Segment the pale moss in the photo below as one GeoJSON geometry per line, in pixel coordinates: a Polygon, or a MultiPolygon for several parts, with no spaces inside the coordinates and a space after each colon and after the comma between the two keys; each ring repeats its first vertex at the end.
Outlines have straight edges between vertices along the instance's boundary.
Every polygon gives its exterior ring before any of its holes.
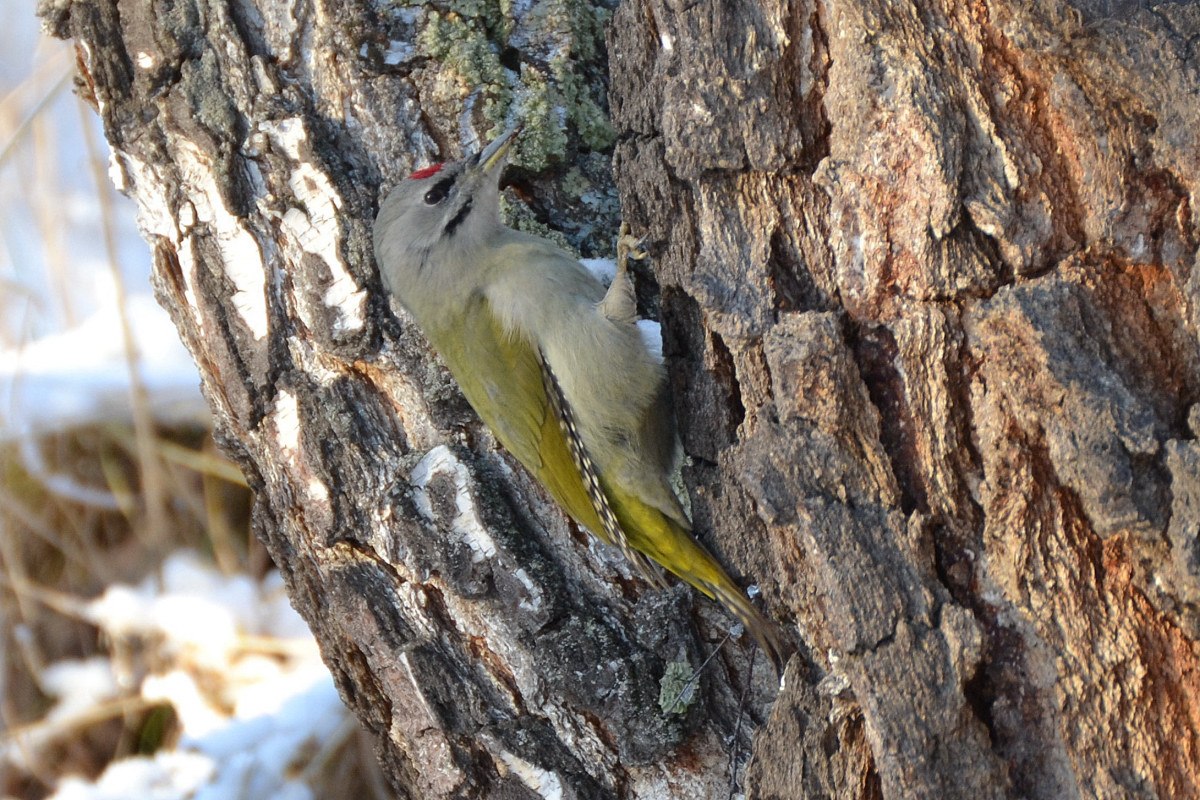
{"type": "Polygon", "coordinates": [[[507,40],[511,33],[516,23],[514,17],[514,10],[517,4],[516,0],[499,0],[497,7],[498,15],[498,22],[496,30],[503,39],[507,40]]]}
{"type": "Polygon", "coordinates": [[[546,22],[546,29],[570,33],[572,56],[574,60],[582,62],[592,61],[598,57],[601,44],[604,40],[606,26],[611,16],[610,10],[596,4],[579,0],[543,0],[540,5],[546,22]]]}
{"type": "Polygon", "coordinates": [[[492,24],[499,20],[500,6],[495,0],[450,0],[443,5],[445,9],[464,17],[474,17],[492,24]]]}
{"type": "Polygon", "coordinates": [[[524,203],[510,200],[506,195],[502,194],[500,200],[500,210],[501,218],[506,224],[515,229],[550,240],[568,252],[578,256],[578,249],[572,243],[565,234],[560,231],[549,227],[537,219],[529,208],[524,203]]]}
{"type": "Polygon", "coordinates": [[[671,714],[681,714],[685,713],[694,700],[696,687],[695,672],[687,661],[677,661],[667,665],[660,683],[659,706],[664,713],[671,714]]]}
{"type": "MultiPolygon", "coordinates": [[[[439,117],[439,126],[453,137],[477,135],[480,142],[490,141],[517,121],[524,127],[509,160],[552,202],[570,202],[557,226],[567,234],[554,234],[527,213],[514,218],[513,225],[595,253],[612,235],[608,229],[618,214],[606,162],[615,136],[605,111],[604,34],[611,10],[582,0],[397,0],[382,0],[379,5],[396,9],[397,35],[411,36],[416,53],[414,75],[425,110],[439,117]],[[546,184],[575,150],[591,151],[586,164],[571,170],[559,189],[546,184]],[[420,68],[420,59],[428,59],[430,68],[420,68]]],[[[463,141],[463,147],[473,147],[477,142],[463,141]]]]}
{"type": "Polygon", "coordinates": [[[607,115],[585,81],[585,75],[581,70],[599,58],[606,25],[611,15],[608,9],[576,0],[549,0],[543,4],[547,29],[569,33],[567,46],[552,55],[549,66],[559,100],[568,120],[577,130],[581,140],[589,149],[604,150],[611,146],[615,136],[607,115]]]}
{"type": "Polygon", "coordinates": [[[593,99],[584,83],[573,62],[565,58],[559,58],[551,63],[551,68],[562,93],[568,119],[576,128],[583,143],[591,150],[604,150],[611,146],[615,138],[615,133],[606,114],[593,99]]]}
{"type": "Polygon", "coordinates": [[[568,141],[558,104],[554,102],[554,93],[546,77],[533,67],[522,65],[521,74],[521,93],[519,97],[519,116],[524,126],[519,143],[518,152],[514,161],[536,172],[542,170],[553,161],[561,159],[565,153],[568,141]]]}
{"type": "Polygon", "coordinates": [[[480,25],[480,21],[460,14],[431,12],[418,39],[419,46],[432,57],[444,63],[470,88],[487,88],[509,93],[505,72],[493,45],[480,25]]]}
{"type": "Polygon", "coordinates": [[[580,198],[588,191],[592,188],[592,184],[582,173],[578,167],[573,167],[560,179],[560,185],[562,190],[573,197],[580,198]]]}
{"type": "Polygon", "coordinates": [[[471,96],[477,97],[477,110],[490,127],[483,139],[500,134],[514,117],[526,127],[512,161],[537,172],[565,158],[570,135],[577,135],[582,146],[592,150],[608,150],[615,134],[602,107],[601,86],[590,86],[586,74],[593,71],[599,81],[603,65],[593,63],[600,57],[605,25],[611,11],[580,0],[542,0],[531,7],[520,23],[533,26],[542,33],[531,37],[542,49],[540,66],[536,50],[525,54],[518,81],[499,58],[518,21],[514,19],[516,0],[448,0],[426,8],[424,23],[416,41],[419,49],[446,66],[447,79],[437,87],[437,95],[456,104],[471,96]]]}

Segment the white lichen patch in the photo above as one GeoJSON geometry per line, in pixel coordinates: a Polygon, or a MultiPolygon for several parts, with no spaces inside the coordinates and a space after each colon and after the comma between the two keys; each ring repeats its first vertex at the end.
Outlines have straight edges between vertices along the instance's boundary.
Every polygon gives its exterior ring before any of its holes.
{"type": "Polygon", "coordinates": [[[236,5],[236,11],[240,19],[253,20],[263,32],[266,45],[272,56],[271,60],[280,63],[286,63],[294,59],[297,48],[304,52],[309,48],[300,29],[301,24],[296,4],[290,0],[239,0],[236,5]]]}
{"type": "Polygon", "coordinates": [[[320,503],[329,502],[329,491],[325,484],[309,473],[304,464],[301,449],[301,424],[297,398],[294,392],[284,389],[277,396],[272,414],[275,443],[284,456],[286,462],[294,467],[301,477],[300,483],[306,487],[308,497],[320,503]]]}
{"type": "Polygon", "coordinates": [[[123,193],[128,193],[131,188],[128,184],[126,178],[127,178],[126,171],[123,167],[121,158],[118,151],[114,151],[110,153],[107,172],[110,180],[117,191],[123,193]]]}
{"type": "Polygon", "coordinates": [[[145,238],[162,237],[176,242],[178,238],[178,225],[168,206],[159,196],[149,192],[135,191],[139,186],[157,186],[162,184],[162,180],[154,165],[146,163],[126,150],[115,150],[110,157],[108,173],[115,187],[122,193],[131,193],[138,204],[138,225],[145,238]]]}
{"type": "MultiPolygon", "coordinates": [[[[184,240],[186,231],[195,224],[195,213],[190,203],[184,200],[179,211],[179,218],[173,215],[168,204],[160,194],[150,191],[137,191],[138,187],[163,186],[163,180],[156,167],[125,151],[117,150],[110,157],[109,176],[118,190],[132,196],[137,204],[137,226],[145,240],[152,242],[160,238],[173,244],[183,267],[185,259],[189,266],[195,263],[189,248],[184,254],[185,246],[190,245],[190,239],[184,240]]],[[[190,269],[185,269],[184,297],[186,310],[192,314],[192,321],[202,334],[205,330],[203,317],[196,312],[197,306],[193,284],[188,278],[190,269]]]]}
{"type": "Polygon", "coordinates": [[[416,52],[411,43],[403,41],[394,41],[389,41],[388,47],[383,55],[383,60],[385,64],[394,66],[409,61],[414,57],[416,52]]]}
{"type": "Polygon", "coordinates": [[[505,766],[525,784],[530,789],[546,800],[561,800],[564,796],[562,781],[556,774],[536,766],[506,750],[500,750],[499,755],[505,766]]]}
{"type": "Polygon", "coordinates": [[[521,609],[533,612],[539,610],[542,604],[542,594],[540,589],[530,578],[526,570],[522,568],[518,568],[513,572],[513,576],[519,581],[524,588],[527,596],[521,598],[518,604],[521,609]]]}
{"type": "Polygon", "coordinates": [[[263,122],[261,127],[271,138],[277,148],[295,164],[287,183],[299,205],[288,210],[280,222],[286,236],[304,252],[319,258],[328,270],[330,282],[322,298],[324,303],[336,312],[334,327],[335,333],[344,334],[360,330],[365,323],[366,292],[359,287],[350,273],[342,254],[342,237],[340,221],[341,199],[327,175],[314,166],[302,152],[302,144],[308,137],[302,120],[296,117],[278,122],[263,122]]]}
{"type": "Polygon", "coordinates": [[[275,404],[274,413],[274,420],[276,435],[276,442],[280,449],[291,458],[300,453],[300,425],[297,398],[293,392],[285,389],[278,394],[275,404]]]}
{"type": "MultiPolygon", "coordinates": [[[[207,225],[213,230],[225,273],[236,286],[232,301],[236,311],[256,340],[264,340],[268,331],[268,317],[266,299],[266,268],[263,250],[255,236],[242,224],[239,218],[223,201],[214,172],[216,166],[193,145],[180,140],[175,155],[183,177],[182,183],[194,209],[196,221],[207,225]]],[[[181,247],[179,253],[188,290],[194,294],[195,262],[192,248],[181,247]]],[[[192,235],[191,226],[182,223],[179,231],[181,244],[192,235]]]]}
{"type": "Polygon", "coordinates": [[[340,312],[334,326],[337,333],[347,333],[359,330],[363,327],[365,316],[366,291],[358,288],[358,286],[347,270],[342,270],[340,274],[334,276],[333,281],[326,291],[323,297],[325,303],[340,312]]]}
{"type": "Polygon", "coordinates": [[[628,769],[630,796],[635,796],[642,800],[676,800],[680,798],[704,798],[719,797],[731,800],[746,800],[742,792],[731,792],[725,767],[728,761],[728,754],[716,752],[709,742],[704,742],[705,747],[698,757],[698,765],[691,770],[667,770],[657,765],[635,766],[628,769]]]}
{"type": "Polygon", "coordinates": [[[451,529],[471,549],[473,562],[478,563],[495,556],[497,552],[496,544],[482,523],[473,498],[469,490],[469,474],[464,464],[444,445],[439,445],[428,452],[415,467],[410,476],[415,504],[420,514],[431,523],[435,521],[428,489],[429,482],[437,474],[450,474],[453,478],[456,490],[455,501],[457,513],[451,524],[451,529]]]}

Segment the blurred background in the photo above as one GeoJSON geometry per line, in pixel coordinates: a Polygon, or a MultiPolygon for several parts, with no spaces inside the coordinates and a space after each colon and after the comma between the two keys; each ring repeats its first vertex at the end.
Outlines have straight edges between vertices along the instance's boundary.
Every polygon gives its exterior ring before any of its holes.
{"type": "Polygon", "coordinates": [[[149,287],[149,252],[137,232],[133,203],[115,192],[108,177],[109,152],[96,114],[74,95],[74,46],[42,35],[33,0],[6,0],[0,12],[0,683],[0,796],[7,798],[256,800],[387,796],[370,743],[342,707],[312,638],[289,604],[268,557],[249,531],[250,498],[238,471],[215,449],[195,367],[149,287]]]}

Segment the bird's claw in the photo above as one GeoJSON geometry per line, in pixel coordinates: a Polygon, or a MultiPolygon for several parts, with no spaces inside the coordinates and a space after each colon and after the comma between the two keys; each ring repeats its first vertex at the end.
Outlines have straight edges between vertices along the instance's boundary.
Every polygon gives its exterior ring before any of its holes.
{"type": "Polygon", "coordinates": [[[631,236],[627,222],[622,222],[619,232],[617,244],[617,262],[619,270],[626,268],[629,260],[640,261],[645,259],[650,255],[645,248],[646,236],[638,237],[631,236]]]}

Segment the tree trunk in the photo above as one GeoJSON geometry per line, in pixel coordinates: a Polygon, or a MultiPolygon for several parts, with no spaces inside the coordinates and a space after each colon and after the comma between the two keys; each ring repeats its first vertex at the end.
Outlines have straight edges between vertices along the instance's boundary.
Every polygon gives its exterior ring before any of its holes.
{"type": "Polygon", "coordinates": [[[351,707],[373,732],[401,797],[722,797],[957,798],[1183,797],[1199,795],[1200,412],[1196,192],[1200,184],[1196,6],[1123,3],[695,3],[625,0],[602,39],[609,10],[579,2],[398,4],[196,0],[46,0],[43,12],[55,34],[77,38],[82,91],[94,98],[114,150],[114,174],[139,204],[141,225],[154,251],[156,288],[198,362],[222,439],[257,491],[256,522],[351,707]],[[567,521],[473,416],[408,319],[390,310],[371,257],[370,226],[379,194],[418,164],[460,156],[510,118],[527,123],[509,194],[512,218],[594,254],[606,248],[618,218],[606,155],[610,152],[625,219],[650,238],[696,532],[803,643],[777,694],[770,670],[741,640],[720,646],[731,623],[717,608],[682,588],[655,593],[567,521]],[[716,650],[685,713],[663,711],[673,661],[696,666],[716,650]],[[601,110],[610,78],[611,126],[601,110]]]}

